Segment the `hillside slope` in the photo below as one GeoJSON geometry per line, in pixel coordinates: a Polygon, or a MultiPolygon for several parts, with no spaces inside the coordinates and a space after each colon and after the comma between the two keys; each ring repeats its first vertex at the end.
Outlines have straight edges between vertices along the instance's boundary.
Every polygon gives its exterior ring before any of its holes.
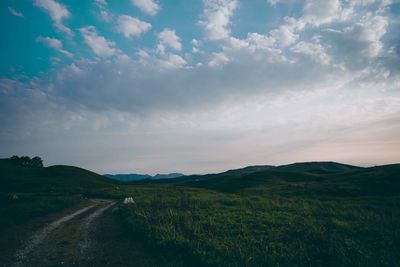
{"type": "Polygon", "coordinates": [[[92,191],[112,185],[114,182],[105,177],[84,169],[76,167],[59,165],[41,168],[27,167],[15,165],[6,159],[0,159],[0,184],[2,185],[0,188],[0,192],[40,192],[57,191],[78,193],[81,191],[92,191]]]}
{"type": "Polygon", "coordinates": [[[181,183],[181,185],[216,190],[222,192],[238,193],[250,190],[262,190],[272,193],[289,193],[293,192],[307,194],[352,195],[396,194],[400,194],[400,164],[364,168],[343,164],[331,162],[311,162],[309,163],[298,163],[275,167],[269,167],[263,170],[247,173],[238,171],[204,176],[197,180],[181,183]]]}
{"type": "Polygon", "coordinates": [[[277,166],[275,169],[282,171],[308,172],[323,173],[333,173],[353,171],[357,170],[361,170],[364,168],[360,167],[346,164],[334,162],[326,161],[328,162],[301,162],[285,165],[277,166]]]}

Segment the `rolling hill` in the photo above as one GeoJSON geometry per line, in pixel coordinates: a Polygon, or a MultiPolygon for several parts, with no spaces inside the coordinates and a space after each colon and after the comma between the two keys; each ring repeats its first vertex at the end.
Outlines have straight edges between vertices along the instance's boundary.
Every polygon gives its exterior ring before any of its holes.
{"type": "Polygon", "coordinates": [[[308,163],[297,163],[275,167],[269,166],[262,168],[258,165],[257,170],[249,171],[254,167],[249,167],[216,174],[201,176],[194,180],[183,182],[181,185],[214,190],[222,192],[238,193],[253,190],[262,190],[274,193],[293,193],[313,194],[346,195],[400,194],[400,164],[380,166],[365,168],[332,162],[310,162],[308,163]]]}
{"type": "Polygon", "coordinates": [[[283,165],[275,167],[275,169],[282,171],[305,172],[326,173],[334,173],[351,171],[364,169],[362,167],[354,166],[351,165],[334,162],[298,162],[300,163],[296,163],[285,165],[283,165]]]}
{"type": "MultiPolygon", "coordinates": [[[[92,201],[91,197],[113,197],[121,199],[131,195],[137,204],[133,205],[118,204],[117,208],[104,215],[106,220],[98,220],[101,229],[121,229],[121,234],[105,240],[112,249],[111,258],[119,260],[115,253],[122,251],[128,263],[120,266],[136,266],[132,254],[132,242],[139,242],[140,247],[149,246],[151,252],[166,252],[171,257],[169,266],[216,266],[399,266],[399,233],[400,164],[364,168],[333,162],[308,162],[277,166],[251,166],[215,174],[184,176],[171,179],[147,179],[135,182],[119,182],[80,168],[60,165],[45,168],[17,166],[8,160],[0,160],[0,261],[22,243],[20,236],[48,218],[87,205],[92,201]],[[111,224],[104,224],[108,219],[111,224]]],[[[65,250],[62,243],[60,251],[65,250]]]]}
{"type": "Polygon", "coordinates": [[[54,191],[71,192],[75,193],[96,191],[97,190],[108,187],[116,182],[90,171],[80,168],[71,166],[59,165],[41,168],[20,166],[12,163],[7,159],[0,159],[0,184],[1,182],[0,192],[45,192],[54,191]]]}

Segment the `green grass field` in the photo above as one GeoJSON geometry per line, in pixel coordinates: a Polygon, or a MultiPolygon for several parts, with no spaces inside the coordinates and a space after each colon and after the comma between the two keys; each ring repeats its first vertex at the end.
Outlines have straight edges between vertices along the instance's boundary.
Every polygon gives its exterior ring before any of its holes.
{"type": "Polygon", "coordinates": [[[137,205],[123,209],[119,217],[133,229],[134,238],[140,237],[160,248],[173,250],[186,255],[192,265],[229,266],[399,266],[400,258],[400,165],[396,165],[363,169],[355,167],[331,168],[304,165],[283,168],[251,171],[239,170],[201,178],[197,181],[181,182],[174,184],[145,185],[133,187],[131,193],[137,201],[137,205]]]}
{"type": "Polygon", "coordinates": [[[330,163],[309,163],[270,168],[255,167],[230,171],[220,174],[165,181],[128,183],[118,183],[79,168],[60,166],[40,169],[10,166],[7,162],[2,162],[0,180],[3,184],[0,213],[3,234],[12,225],[25,225],[32,219],[48,216],[80,204],[86,200],[81,196],[98,196],[122,199],[127,196],[132,196],[137,204],[125,205],[121,204],[112,215],[124,229],[125,237],[143,244],[157,254],[180,255],[168,257],[169,266],[392,266],[400,266],[400,164],[369,168],[362,168],[330,163]],[[17,201],[7,197],[14,193],[20,196],[17,201]]]}

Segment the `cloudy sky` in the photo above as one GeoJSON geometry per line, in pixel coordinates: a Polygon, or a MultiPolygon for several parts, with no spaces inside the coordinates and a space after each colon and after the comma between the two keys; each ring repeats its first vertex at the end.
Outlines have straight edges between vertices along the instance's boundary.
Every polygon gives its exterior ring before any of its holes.
{"type": "Polygon", "coordinates": [[[117,1],[105,0],[1,0],[0,6],[0,157],[19,155],[41,156],[47,164],[65,164],[81,166],[102,173],[151,173],[164,172],[204,173],[257,164],[282,164],[300,161],[330,160],[362,165],[369,165],[400,162],[400,1],[394,0],[124,0],[117,1]]]}

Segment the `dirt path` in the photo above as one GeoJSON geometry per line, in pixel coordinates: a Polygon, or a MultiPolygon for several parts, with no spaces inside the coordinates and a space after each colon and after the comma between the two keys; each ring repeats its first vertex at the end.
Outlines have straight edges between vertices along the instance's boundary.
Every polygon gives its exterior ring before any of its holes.
{"type": "Polygon", "coordinates": [[[90,233],[90,227],[93,221],[94,221],[101,216],[104,212],[116,203],[112,202],[106,206],[99,208],[87,217],[85,219],[83,224],[82,225],[81,231],[82,235],[81,236],[82,238],[80,242],[79,241],[79,246],[81,254],[84,254],[85,250],[86,250],[91,247],[92,241],[90,233]]]}
{"type": "Polygon", "coordinates": [[[87,251],[93,244],[90,233],[93,227],[94,222],[108,209],[116,203],[104,200],[93,200],[91,205],[80,209],[72,213],[62,217],[51,223],[32,235],[26,242],[23,248],[17,251],[15,258],[10,266],[52,266],[65,265],[69,266],[78,264],[81,259],[89,259],[86,255],[87,251]]]}
{"type": "MultiPolygon", "coordinates": [[[[177,255],[170,254],[166,254],[161,251],[156,251],[143,240],[133,235],[122,223],[118,218],[118,212],[121,207],[112,208],[115,202],[104,200],[93,200],[91,204],[87,206],[56,220],[31,236],[22,248],[18,251],[11,264],[5,266],[47,267],[54,266],[110,266],[123,267],[127,266],[144,267],[164,267],[177,266],[177,264],[168,264],[170,258],[176,259],[177,255]]],[[[186,266],[181,263],[180,266],[186,266]]]]}

